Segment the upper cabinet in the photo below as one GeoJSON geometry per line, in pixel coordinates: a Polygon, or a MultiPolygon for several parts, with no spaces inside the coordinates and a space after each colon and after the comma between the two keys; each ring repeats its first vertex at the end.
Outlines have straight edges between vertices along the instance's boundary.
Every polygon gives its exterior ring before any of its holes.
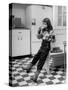
{"type": "Polygon", "coordinates": [[[66,27],[66,6],[53,6],[53,25],[54,29],[65,29],[66,27]]]}
{"type": "Polygon", "coordinates": [[[30,9],[30,5],[28,4],[22,4],[12,3],[11,5],[10,3],[9,14],[9,18],[11,25],[9,25],[13,28],[30,28],[30,16],[31,14],[30,9]]]}

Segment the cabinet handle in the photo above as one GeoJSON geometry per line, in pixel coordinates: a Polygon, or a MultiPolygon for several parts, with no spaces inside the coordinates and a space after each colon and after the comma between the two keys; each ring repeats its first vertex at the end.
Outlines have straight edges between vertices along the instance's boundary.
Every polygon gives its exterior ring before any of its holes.
{"type": "Polygon", "coordinates": [[[18,37],[18,40],[22,40],[22,37],[18,37]]]}
{"type": "Polygon", "coordinates": [[[20,34],[23,32],[18,32],[20,34]]]}
{"type": "Polygon", "coordinates": [[[22,41],[22,36],[21,39],[22,41]]]}
{"type": "Polygon", "coordinates": [[[19,41],[19,36],[18,39],[19,41]]]}

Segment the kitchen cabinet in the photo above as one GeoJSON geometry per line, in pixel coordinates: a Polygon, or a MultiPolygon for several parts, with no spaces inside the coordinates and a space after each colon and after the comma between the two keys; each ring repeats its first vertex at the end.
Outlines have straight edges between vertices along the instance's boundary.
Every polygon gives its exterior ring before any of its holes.
{"type": "Polygon", "coordinates": [[[10,33],[12,32],[12,57],[15,56],[29,55],[30,53],[30,30],[28,29],[13,29],[10,33]]]}

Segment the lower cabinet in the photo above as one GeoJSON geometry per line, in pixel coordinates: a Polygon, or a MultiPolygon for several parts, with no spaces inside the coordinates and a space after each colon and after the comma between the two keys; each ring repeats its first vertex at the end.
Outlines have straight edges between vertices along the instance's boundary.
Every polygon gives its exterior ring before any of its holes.
{"type": "MultiPolygon", "coordinates": [[[[15,56],[29,55],[30,53],[30,30],[22,29],[20,30],[16,29],[18,30],[15,29],[13,30],[12,31],[12,57],[15,56]]],[[[11,56],[11,55],[10,54],[10,56],[11,56]]]]}

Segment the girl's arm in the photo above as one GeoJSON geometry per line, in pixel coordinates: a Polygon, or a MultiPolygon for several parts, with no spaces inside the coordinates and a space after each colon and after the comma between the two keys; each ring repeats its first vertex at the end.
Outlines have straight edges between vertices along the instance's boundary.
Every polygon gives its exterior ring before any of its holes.
{"type": "Polygon", "coordinates": [[[37,36],[38,39],[42,39],[43,38],[43,34],[41,32],[41,26],[38,31],[37,36]]]}

